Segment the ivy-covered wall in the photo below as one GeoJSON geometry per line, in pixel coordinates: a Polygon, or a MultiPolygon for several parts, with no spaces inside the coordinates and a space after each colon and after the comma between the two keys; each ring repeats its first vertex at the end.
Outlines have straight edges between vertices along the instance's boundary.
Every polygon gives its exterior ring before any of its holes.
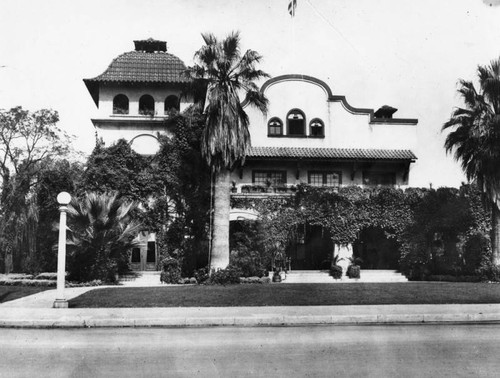
{"type": "Polygon", "coordinates": [[[410,188],[405,191],[393,188],[361,188],[356,186],[344,187],[336,191],[300,184],[295,197],[281,198],[271,197],[262,199],[240,198],[233,199],[232,208],[253,208],[259,212],[264,234],[264,248],[268,254],[276,256],[285,251],[288,245],[296,241],[296,231],[300,225],[306,224],[322,226],[332,238],[333,244],[344,245],[354,243],[360,236],[361,231],[370,228],[382,229],[386,238],[393,239],[398,244],[400,269],[410,278],[421,279],[433,274],[479,274],[478,270],[489,261],[489,220],[488,213],[483,206],[479,192],[474,186],[464,185],[459,189],[452,188],[426,189],[410,188]]]}

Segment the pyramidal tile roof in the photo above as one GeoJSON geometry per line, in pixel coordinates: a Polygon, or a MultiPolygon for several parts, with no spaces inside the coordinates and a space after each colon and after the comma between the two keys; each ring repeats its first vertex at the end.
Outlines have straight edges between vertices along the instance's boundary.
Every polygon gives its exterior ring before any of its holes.
{"type": "Polygon", "coordinates": [[[287,147],[252,147],[250,151],[247,155],[247,158],[278,158],[285,159],[289,158],[300,159],[329,159],[352,160],[417,160],[416,155],[410,150],[405,149],[401,150],[389,149],[368,149],[346,148],[309,148],[287,147]]]}
{"type": "Polygon", "coordinates": [[[178,57],[166,52],[155,52],[131,51],[120,55],[114,59],[104,73],[92,79],[85,79],[89,82],[131,82],[154,83],[185,83],[190,81],[182,75],[186,67],[182,61],[178,57]]]}

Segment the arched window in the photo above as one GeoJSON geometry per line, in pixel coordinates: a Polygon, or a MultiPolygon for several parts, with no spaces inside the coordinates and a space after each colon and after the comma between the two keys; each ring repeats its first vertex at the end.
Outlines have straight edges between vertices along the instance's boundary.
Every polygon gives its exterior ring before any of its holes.
{"type": "Polygon", "coordinates": [[[166,97],[164,105],[164,110],[165,114],[172,110],[176,110],[178,111],[180,107],[179,106],[179,99],[177,96],[173,95],[168,95],[170,96],[166,97]]]}
{"type": "Polygon", "coordinates": [[[154,100],[152,96],[147,94],[140,97],[139,102],[139,114],[144,115],[148,115],[153,116],[155,113],[154,106],[155,108],[154,100]]]}
{"type": "Polygon", "coordinates": [[[113,114],[128,114],[129,112],[129,101],[128,97],[122,94],[119,94],[114,97],[113,102],[113,114]]]}
{"type": "Polygon", "coordinates": [[[283,125],[282,121],[278,118],[274,117],[269,120],[268,125],[268,136],[279,136],[283,135],[283,125]]]}
{"type": "Polygon", "coordinates": [[[310,125],[309,123],[310,129],[309,136],[314,137],[324,137],[324,124],[322,120],[318,118],[314,118],[316,119],[311,120],[310,125]]]}
{"type": "Polygon", "coordinates": [[[287,130],[289,136],[305,136],[305,115],[301,110],[297,109],[292,109],[287,116],[287,130]]]}

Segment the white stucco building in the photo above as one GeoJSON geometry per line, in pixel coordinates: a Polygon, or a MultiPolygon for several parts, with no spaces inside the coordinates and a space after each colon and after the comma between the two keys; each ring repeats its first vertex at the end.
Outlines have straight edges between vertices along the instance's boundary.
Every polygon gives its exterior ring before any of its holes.
{"type": "MultiPolygon", "coordinates": [[[[243,167],[232,172],[233,196],[251,197],[293,195],[294,188],[298,183],[334,188],[350,185],[411,187],[412,164],[417,158],[414,153],[417,142],[417,119],[399,119],[392,116],[398,110],[386,105],[376,110],[352,106],[342,94],[335,93],[329,85],[320,79],[303,75],[289,74],[271,78],[262,85],[261,90],[270,101],[266,115],[250,107],[245,108],[250,120],[251,151],[243,167]]],[[[150,39],[143,41],[135,41],[135,50],[118,56],[101,75],[84,81],[97,107],[96,115],[92,120],[98,136],[108,145],[121,138],[128,140],[136,151],[143,154],[154,154],[158,149],[157,133],[170,133],[165,127],[164,120],[172,108],[182,111],[191,101],[181,96],[184,87],[188,82],[183,73],[186,67],[180,59],[167,52],[166,42],[150,39]]],[[[308,234],[315,236],[290,252],[293,269],[318,269],[330,246],[318,236],[321,232],[312,228],[308,234]]],[[[154,248],[154,235],[148,235],[144,248],[134,254],[132,261],[136,269],[152,268],[157,258],[154,248]]],[[[245,209],[232,209],[231,220],[255,218],[255,214],[245,209]]],[[[379,261],[372,264],[371,268],[383,267],[379,261]]]]}

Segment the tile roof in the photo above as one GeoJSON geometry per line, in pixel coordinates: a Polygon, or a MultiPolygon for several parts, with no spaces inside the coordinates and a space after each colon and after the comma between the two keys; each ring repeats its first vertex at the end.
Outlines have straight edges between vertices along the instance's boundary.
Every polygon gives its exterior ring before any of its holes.
{"type": "Polygon", "coordinates": [[[183,62],[177,57],[169,53],[161,52],[150,53],[141,51],[131,51],[120,55],[114,59],[104,73],[94,78],[84,80],[88,82],[132,82],[155,83],[187,83],[189,80],[181,75],[186,68],[183,62]]]}
{"type": "Polygon", "coordinates": [[[246,158],[278,158],[285,159],[289,158],[302,159],[329,159],[352,160],[417,160],[416,156],[411,150],[379,149],[334,148],[307,148],[285,147],[252,147],[246,158]]]}

